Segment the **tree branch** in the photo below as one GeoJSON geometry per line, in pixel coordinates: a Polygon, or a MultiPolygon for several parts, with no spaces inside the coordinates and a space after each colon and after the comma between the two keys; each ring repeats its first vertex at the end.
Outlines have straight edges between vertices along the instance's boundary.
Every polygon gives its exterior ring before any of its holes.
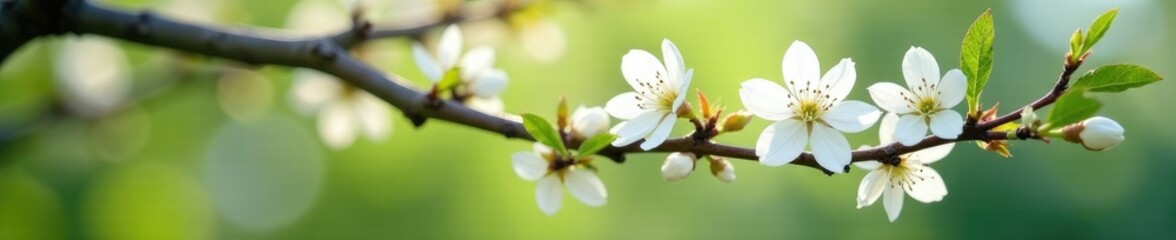
{"type": "MultiPolygon", "coordinates": [[[[501,134],[506,137],[534,141],[519,122],[473,110],[454,101],[430,101],[425,91],[403,84],[404,80],[384,74],[351,56],[345,48],[363,41],[364,37],[375,37],[414,33],[432,27],[446,25],[440,23],[398,32],[377,30],[370,32],[370,26],[360,23],[346,31],[329,37],[302,39],[279,39],[242,32],[236,32],[180,22],[146,12],[130,13],[95,5],[79,0],[41,0],[48,2],[68,1],[57,11],[35,11],[23,8],[15,8],[23,16],[33,16],[37,13],[60,13],[37,16],[41,18],[59,18],[63,30],[76,33],[101,35],[134,42],[256,64],[277,65],[315,69],[335,76],[382,99],[400,110],[419,126],[426,119],[437,119],[501,134]]],[[[888,159],[898,155],[952,142],[979,140],[1006,140],[1007,133],[990,131],[994,126],[1021,118],[1018,111],[981,124],[966,126],[959,138],[950,140],[929,136],[914,146],[906,146],[896,143],[852,152],[853,161],[888,159]]],[[[649,152],[690,152],[700,155],[712,155],[753,160],[757,159],[754,149],[725,145],[683,137],[669,140],[649,152]]],[[[1066,68],[1053,91],[1031,105],[1036,109],[1052,103],[1065,87],[1077,64],[1066,68]]],[[[645,152],[639,149],[640,141],[627,146],[606,148],[598,153],[622,163],[626,154],[645,152]]],[[[792,164],[812,167],[831,174],[819,166],[811,153],[802,153],[792,164]]],[[[61,31],[37,32],[34,37],[53,34],[61,31]]],[[[22,21],[5,14],[4,21],[22,21]]],[[[36,0],[22,0],[17,5],[31,2],[36,5],[36,0]]],[[[572,142],[570,147],[577,147],[580,142],[572,142]]],[[[4,22],[4,27],[14,23],[4,22]]]]}

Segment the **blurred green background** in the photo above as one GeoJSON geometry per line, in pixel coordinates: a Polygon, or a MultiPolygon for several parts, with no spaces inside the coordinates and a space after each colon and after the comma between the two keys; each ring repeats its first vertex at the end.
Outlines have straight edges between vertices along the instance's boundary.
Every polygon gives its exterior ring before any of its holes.
{"type": "MultiPolygon", "coordinates": [[[[666,154],[632,154],[624,165],[601,161],[599,174],[610,194],[608,205],[592,209],[568,197],[555,217],[544,216],[533,201],[534,183],[519,179],[510,168],[510,154],[530,150],[530,143],[435,120],[416,130],[394,110],[392,135],[384,141],[359,140],[341,152],[326,149],[315,130],[315,119],[295,114],[289,102],[290,68],[251,66],[118,41],[128,60],[129,101],[107,114],[77,114],[66,107],[58,59],[76,57],[60,50],[64,37],[38,39],[7,59],[0,69],[0,214],[0,239],[316,239],[320,238],[603,239],[694,239],[783,237],[858,238],[1176,238],[1176,181],[1168,171],[1176,168],[1175,127],[1168,125],[1176,115],[1166,103],[1173,89],[1168,80],[1121,94],[1098,95],[1107,106],[1099,113],[1125,125],[1127,141],[1109,152],[1090,152],[1070,143],[1013,142],[1013,158],[1005,159],[965,143],[934,166],[945,178],[950,194],[941,202],[927,205],[907,199],[901,218],[890,224],[880,204],[856,210],[854,197],[864,171],[828,177],[810,168],[791,166],[769,168],[752,161],[734,160],[739,181],[726,185],[709,176],[704,163],[689,179],[677,184],[665,184],[658,170],[666,154]]],[[[901,81],[901,56],[911,45],[925,47],[935,55],[944,71],[958,66],[959,43],[967,26],[986,8],[993,8],[996,24],[996,64],[982,102],[988,105],[1000,101],[1007,112],[1039,97],[1056,79],[1069,34],[1111,7],[1122,7],[1118,19],[1080,72],[1105,64],[1127,62],[1148,66],[1164,77],[1175,73],[1173,2],[1154,0],[1102,1],[704,1],[584,1],[555,1],[527,15],[556,22],[565,46],[536,52],[527,47],[553,40],[521,41],[517,25],[489,22],[464,25],[468,47],[488,43],[498,50],[497,66],[508,71],[511,81],[503,96],[507,112],[553,115],[557,98],[565,95],[571,104],[603,105],[611,96],[629,90],[619,71],[621,56],[630,49],[646,49],[659,56],[662,37],[673,40],[681,50],[687,66],[696,69],[693,85],[731,109],[743,108],[736,93],[740,82],[756,76],[780,81],[780,61],[791,41],[804,40],[816,50],[825,72],[838,58],[851,57],[857,62],[858,82],[849,98],[871,102],[865,87],[880,81],[901,81]]],[[[297,1],[209,1],[186,5],[166,0],[121,0],[102,3],[129,9],[147,8],[196,16],[224,26],[284,27],[297,1]]],[[[422,87],[427,83],[412,61],[409,47],[413,39],[386,39],[363,50],[373,63],[422,87]]],[[[719,142],[751,147],[767,121],[755,120],[745,131],[718,137],[719,142]]],[[[848,135],[852,146],[878,143],[875,129],[848,135]]],[[[676,135],[687,134],[687,124],[678,124],[676,135]]]]}

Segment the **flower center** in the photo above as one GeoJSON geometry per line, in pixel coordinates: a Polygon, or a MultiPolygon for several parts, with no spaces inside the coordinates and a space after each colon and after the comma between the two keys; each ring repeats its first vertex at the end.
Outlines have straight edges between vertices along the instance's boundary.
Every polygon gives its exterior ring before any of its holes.
{"type": "Polygon", "coordinates": [[[922,97],[916,104],[915,108],[919,113],[926,114],[930,114],[934,113],[938,111],[939,106],[937,99],[932,98],[928,97],[922,97]]]}
{"type": "Polygon", "coordinates": [[[925,167],[920,164],[913,164],[909,162],[906,156],[900,156],[900,162],[895,165],[890,165],[888,164],[881,166],[887,170],[890,177],[889,181],[892,188],[899,187],[909,191],[913,190],[913,185],[928,179],[918,173],[923,172],[925,167]]]}
{"type": "Polygon", "coordinates": [[[809,122],[818,120],[822,113],[822,109],[816,101],[802,101],[797,110],[797,115],[801,121],[809,121],[809,122]]]}
{"type": "Polygon", "coordinates": [[[803,86],[797,86],[794,81],[789,81],[790,84],[793,89],[789,89],[790,91],[786,96],[789,100],[787,107],[791,108],[795,114],[794,119],[807,122],[816,122],[820,121],[820,117],[836,103],[838,99],[828,94],[830,86],[826,84],[814,86],[810,81],[803,86]]]}
{"type": "Polygon", "coordinates": [[[653,79],[636,79],[642,89],[636,89],[638,94],[636,98],[638,101],[638,107],[642,109],[668,109],[672,108],[674,102],[677,98],[678,94],[677,89],[673,89],[665,80],[667,76],[660,71],[656,71],[653,79]]]}

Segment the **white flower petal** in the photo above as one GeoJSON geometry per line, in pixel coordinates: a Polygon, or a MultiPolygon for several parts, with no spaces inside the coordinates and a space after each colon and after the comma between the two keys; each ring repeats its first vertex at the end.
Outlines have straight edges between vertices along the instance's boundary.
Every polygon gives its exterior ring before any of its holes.
{"type": "Polygon", "coordinates": [[[909,154],[908,159],[915,160],[920,162],[923,164],[930,164],[938,161],[949,155],[955,144],[956,143],[948,143],[941,145],[937,146],[928,148],[909,154]]]}
{"type": "Polygon", "coordinates": [[[679,89],[681,86],[689,84],[683,84],[685,69],[685,64],[680,52],[674,43],[667,39],[663,39],[662,46],[663,59],[665,62],[665,67],[669,75],[667,83],[673,89],[679,89]]]}
{"type": "Polygon", "coordinates": [[[835,129],[819,124],[813,124],[810,137],[810,144],[814,157],[820,166],[834,173],[843,173],[845,167],[851,162],[851,150],[848,142],[845,138],[843,134],[835,129]]]}
{"type": "Polygon", "coordinates": [[[438,62],[443,70],[447,70],[454,67],[461,56],[462,45],[462,34],[460,28],[456,25],[449,25],[443,32],[438,43],[437,50],[438,62]]]}
{"type": "Polygon", "coordinates": [[[654,84],[663,81],[669,81],[667,73],[665,68],[659,60],[653,55],[646,51],[638,49],[633,49],[622,57],[622,63],[621,67],[623,76],[633,89],[640,91],[650,92],[642,83],[647,83],[654,84]]]}
{"type": "Polygon", "coordinates": [[[872,126],[879,118],[883,114],[876,107],[860,101],[852,100],[850,101],[845,101],[836,105],[831,108],[821,117],[824,121],[837,130],[849,133],[853,133],[860,132],[872,126]]]}
{"type": "Polygon", "coordinates": [[[899,119],[898,115],[894,113],[889,113],[882,117],[879,128],[879,136],[880,144],[888,144],[897,141],[895,137],[895,129],[899,119]]]}
{"type": "Polygon", "coordinates": [[[337,102],[326,107],[320,114],[318,121],[318,128],[319,134],[325,144],[332,149],[337,150],[350,146],[359,133],[359,121],[355,112],[349,105],[337,102]]]}
{"type": "Polygon", "coordinates": [[[477,47],[467,52],[460,60],[460,66],[463,79],[467,81],[475,80],[488,72],[492,70],[495,60],[495,50],[489,47],[477,47]]]}
{"type": "Polygon", "coordinates": [[[785,119],[776,122],[768,126],[761,134],[756,145],[756,154],[760,159],[761,164],[769,166],[780,166],[791,162],[797,158],[805,148],[809,138],[805,123],[791,119],[785,119]]]}
{"type": "Polygon", "coordinates": [[[647,111],[628,121],[621,123],[624,125],[619,125],[609,131],[612,133],[618,136],[611,145],[615,146],[625,146],[644,138],[657,127],[657,125],[665,114],[657,111],[647,111]]]}
{"type": "Polygon", "coordinates": [[[521,178],[528,181],[536,181],[543,177],[547,174],[548,162],[533,152],[517,152],[512,155],[512,167],[516,174],[521,178]]]}
{"type": "Polygon", "coordinates": [[[948,71],[937,87],[939,94],[939,107],[949,109],[957,105],[965,98],[967,85],[966,76],[958,69],[953,69],[948,71]]]}
{"type": "Polygon", "coordinates": [[[778,121],[790,118],[794,115],[791,109],[787,107],[789,101],[788,96],[788,91],[776,83],[760,78],[755,78],[743,82],[739,91],[741,100],[745,108],[757,116],[772,121],[778,121]]]}
{"type": "Polygon", "coordinates": [[[508,78],[506,73],[500,69],[491,69],[472,82],[470,86],[471,90],[477,97],[489,98],[499,95],[507,86],[508,78]]]}
{"type": "Polygon", "coordinates": [[[428,52],[420,43],[413,43],[413,54],[414,60],[420,70],[430,81],[435,83],[439,81],[442,75],[442,70],[440,65],[428,52]]]}
{"type": "Polygon", "coordinates": [[[676,120],[676,115],[667,113],[661,120],[657,127],[646,139],[640,146],[644,150],[648,151],[662,144],[670,135],[676,120]]]}
{"type": "Polygon", "coordinates": [[[940,76],[939,67],[936,60],[929,52],[922,48],[918,47],[912,47],[905,54],[902,64],[903,74],[907,84],[910,89],[914,89],[918,86],[923,85],[924,81],[929,85],[938,84],[940,80],[940,76]]]}
{"type": "Polygon", "coordinates": [[[542,156],[545,155],[550,155],[554,153],[553,149],[550,147],[538,142],[534,142],[536,143],[533,143],[533,151],[537,154],[542,156]]]}
{"type": "Polygon", "coordinates": [[[624,92],[610,99],[605,106],[605,111],[610,115],[619,119],[629,120],[634,118],[643,113],[649,112],[649,110],[642,109],[638,105],[642,103],[641,96],[635,92],[624,92]]]}
{"type": "Polygon", "coordinates": [[[901,114],[911,113],[915,111],[911,102],[906,99],[915,97],[908,90],[896,84],[889,82],[880,82],[874,84],[867,88],[873,101],[880,107],[890,112],[901,114]]]}
{"type": "Polygon", "coordinates": [[[390,117],[390,111],[380,99],[369,93],[358,93],[359,94],[354,101],[357,116],[361,127],[365,135],[368,139],[378,141],[386,139],[391,130],[390,117]]]}
{"type": "Polygon", "coordinates": [[[944,139],[956,139],[962,132],[962,128],[965,121],[959,113],[951,110],[941,110],[930,117],[930,129],[933,134],[944,139]]]}
{"type": "Polygon", "coordinates": [[[907,114],[909,115],[902,115],[895,126],[894,136],[897,141],[907,146],[912,146],[921,141],[926,135],[928,127],[923,117],[907,114]]]}
{"type": "Polygon", "coordinates": [[[317,113],[328,104],[337,98],[343,87],[338,80],[331,76],[311,69],[297,68],[292,72],[293,78],[292,88],[290,95],[290,101],[295,110],[304,115],[312,116],[317,113]]]}
{"type": "Polygon", "coordinates": [[[820,83],[822,86],[827,88],[829,97],[835,98],[834,104],[845,99],[853,88],[856,80],[856,74],[855,63],[849,58],[845,58],[827,72],[821,79],[820,83]]]}
{"type": "Polygon", "coordinates": [[[801,41],[795,41],[785,53],[782,64],[782,70],[785,84],[790,89],[795,89],[817,83],[820,79],[820,66],[818,58],[814,51],[805,43],[801,41]]]}
{"type": "Polygon", "coordinates": [[[861,161],[853,162],[854,165],[862,169],[867,170],[874,170],[882,166],[882,163],[874,160],[870,160],[866,161],[861,161]]]}
{"type": "Polygon", "coordinates": [[[573,196],[588,206],[597,207],[604,205],[607,199],[607,192],[603,183],[591,170],[584,168],[574,168],[567,172],[565,178],[566,179],[565,186],[573,196]]]}
{"type": "Polygon", "coordinates": [[[554,174],[551,174],[539,180],[537,184],[535,195],[536,201],[540,210],[549,216],[553,215],[561,208],[563,194],[562,189],[562,185],[558,175],[554,174]]]}
{"type": "Polygon", "coordinates": [[[684,102],[690,85],[689,85],[692,79],[693,73],[693,69],[689,69],[685,74],[682,81],[680,86],[676,90],[676,95],[675,99],[670,108],[672,112],[676,112],[679,108],[684,102]]]}
{"type": "MultiPolygon", "coordinates": [[[[857,200],[857,207],[860,208],[865,206],[869,206],[875,203],[877,199],[881,196],[884,190],[889,184],[889,180],[886,170],[874,170],[876,171],[871,171],[864,177],[859,185],[857,200]]],[[[873,162],[877,163],[877,161],[868,161],[873,162]]]]}
{"type": "Polygon", "coordinates": [[[911,185],[906,188],[906,193],[916,200],[925,203],[937,202],[943,199],[948,193],[944,182],[939,173],[930,167],[923,167],[918,171],[913,171],[910,173],[917,176],[911,185]]]}
{"type": "Polygon", "coordinates": [[[889,184],[883,191],[883,198],[885,212],[886,212],[890,221],[893,222],[898,218],[901,212],[904,199],[904,190],[900,187],[895,185],[889,184]]]}

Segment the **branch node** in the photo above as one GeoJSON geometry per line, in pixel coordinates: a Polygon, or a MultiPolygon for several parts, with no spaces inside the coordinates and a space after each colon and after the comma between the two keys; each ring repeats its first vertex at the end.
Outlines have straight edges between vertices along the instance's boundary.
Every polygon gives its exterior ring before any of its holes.
{"type": "Polygon", "coordinates": [[[405,117],[409,119],[412,124],[415,128],[418,128],[424,125],[429,117],[427,117],[420,114],[410,113],[405,112],[407,113],[404,113],[405,117]]]}
{"type": "Polygon", "coordinates": [[[147,36],[150,32],[150,22],[153,17],[151,11],[145,10],[138,14],[137,18],[138,22],[133,25],[131,30],[134,35],[143,36],[147,36]]]}
{"type": "Polygon", "coordinates": [[[328,41],[322,40],[324,41],[316,41],[312,49],[312,53],[317,56],[324,59],[329,60],[334,60],[336,56],[336,50],[333,45],[328,41]]]}

